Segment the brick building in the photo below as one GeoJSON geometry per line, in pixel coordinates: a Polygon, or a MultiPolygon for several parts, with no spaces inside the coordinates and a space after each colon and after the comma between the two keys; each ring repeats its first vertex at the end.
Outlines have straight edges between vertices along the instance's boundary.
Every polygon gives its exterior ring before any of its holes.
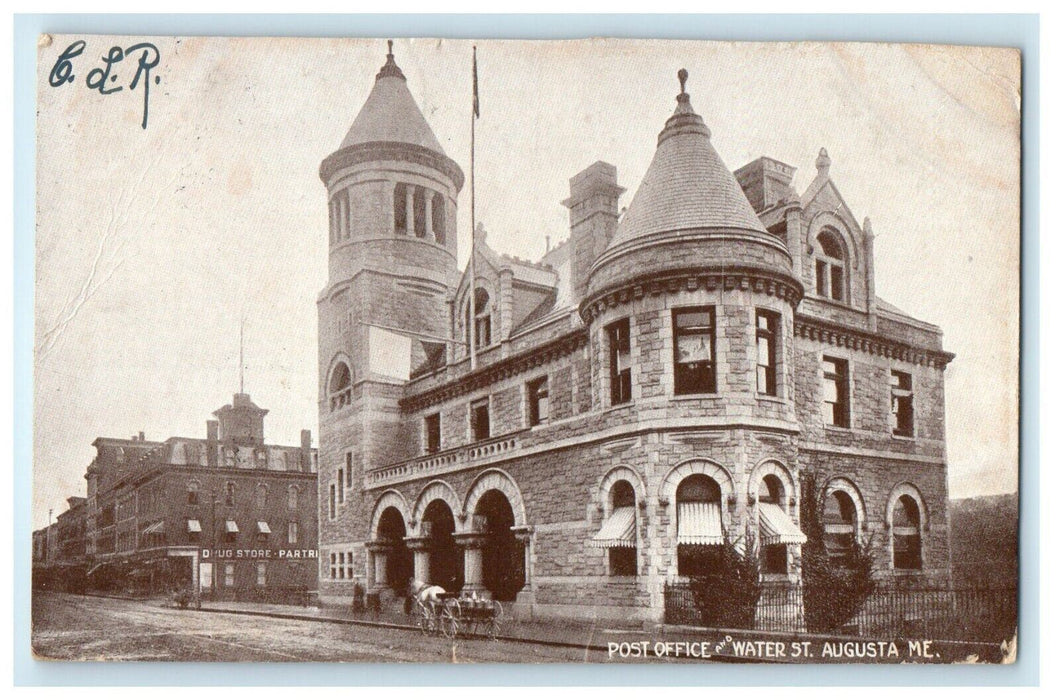
{"type": "Polygon", "coordinates": [[[682,83],[676,109],[658,135],[655,156],[626,210],[620,211],[616,168],[598,161],[570,179],[570,236],[536,263],[495,253],[479,226],[472,267],[457,269],[457,198],[465,176],[443,150],[419,109],[391,53],[340,148],[320,164],[330,209],[329,278],[319,298],[321,600],[346,605],[357,581],[381,592],[400,589],[409,576],[514,602],[521,614],[661,619],[666,581],[681,580],[694,566],[688,545],[733,543],[759,551],[766,578],[800,581],[800,485],[811,471],[820,485],[829,549],[839,557],[857,541],[871,545],[880,576],[936,583],[949,578],[943,375],[949,360],[939,328],[911,317],[875,296],[872,226],[856,221],[831,177],[829,155],[821,148],[812,184],[800,195],[791,185],[796,168],[764,156],[732,173],[722,162],[682,83]]]}
{"type": "Polygon", "coordinates": [[[251,598],[276,600],[312,590],[316,587],[316,450],[311,447],[311,431],[303,430],[300,446],[269,445],[264,442],[264,410],[255,405],[247,394],[239,393],[208,422],[206,439],[174,437],[162,442],[146,441],[142,433],[129,440],[99,437],[93,444],[98,453],[87,469],[87,548],[91,553],[90,586],[157,591],[190,589],[215,598],[251,598]]]}

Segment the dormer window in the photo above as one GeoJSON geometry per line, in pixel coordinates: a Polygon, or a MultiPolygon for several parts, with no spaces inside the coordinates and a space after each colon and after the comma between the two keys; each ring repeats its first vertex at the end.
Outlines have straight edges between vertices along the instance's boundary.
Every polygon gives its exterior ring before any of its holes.
{"type": "Polygon", "coordinates": [[[815,264],[816,268],[816,292],[820,296],[838,301],[845,301],[846,273],[846,257],[843,245],[839,237],[834,231],[825,230],[817,238],[817,244],[815,264]]]}
{"type": "Polygon", "coordinates": [[[471,327],[475,328],[475,348],[483,348],[492,344],[492,334],[489,304],[490,298],[488,293],[485,289],[479,288],[475,290],[474,315],[471,319],[471,308],[469,302],[466,315],[467,321],[465,331],[466,341],[470,347],[471,339],[471,327]]]}
{"type": "Polygon", "coordinates": [[[338,362],[332,371],[331,379],[328,386],[329,390],[329,398],[330,410],[334,411],[347,406],[351,403],[352,397],[352,383],[350,371],[348,365],[344,362],[338,362]]]}

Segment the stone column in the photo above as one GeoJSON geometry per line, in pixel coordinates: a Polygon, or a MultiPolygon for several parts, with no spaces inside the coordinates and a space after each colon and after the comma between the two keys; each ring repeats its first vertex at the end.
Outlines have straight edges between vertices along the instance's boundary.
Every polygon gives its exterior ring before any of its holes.
{"type": "Polygon", "coordinates": [[[414,186],[410,184],[406,188],[406,235],[415,236],[415,225],[414,190],[414,186]]]}
{"type": "Polygon", "coordinates": [[[524,586],[517,594],[515,603],[512,608],[513,616],[517,619],[531,619],[533,615],[533,610],[536,600],[534,588],[534,581],[531,570],[532,562],[532,544],[533,526],[514,526],[512,530],[516,540],[522,544],[524,552],[524,586]]]}
{"type": "Polygon", "coordinates": [[[387,587],[387,554],[392,547],[391,543],[383,541],[370,541],[365,544],[367,552],[366,583],[369,592],[377,592],[387,587]]]}
{"type": "Polygon", "coordinates": [[[464,549],[464,585],[462,591],[482,596],[487,594],[483,581],[483,554],[482,549],[485,544],[485,537],[478,533],[464,533],[455,535],[454,539],[464,549]]]}
{"type": "Polygon", "coordinates": [[[405,540],[409,549],[412,550],[414,559],[414,578],[419,581],[425,583],[430,583],[429,579],[430,565],[429,539],[421,537],[409,537],[405,540]]]}
{"type": "Polygon", "coordinates": [[[430,190],[426,190],[424,195],[425,199],[425,239],[434,241],[432,210],[433,203],[430,190]]]}

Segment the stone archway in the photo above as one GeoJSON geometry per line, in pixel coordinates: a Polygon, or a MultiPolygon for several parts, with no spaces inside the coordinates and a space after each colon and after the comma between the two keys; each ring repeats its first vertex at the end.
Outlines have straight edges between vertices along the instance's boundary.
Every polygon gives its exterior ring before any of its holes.
{"type": "Polygon", "coordinates": [[[384,561],[380,562],[377,554],[376,567],[382,565],[381,577],[386,586],[396,591],[403,591],[413,573],[412,553],[409,549],[405,540],[407,533],[404,518],[398,508],[388,505],[379,516],[378,527],[375,534],[376,541],[386,547],[384,561]]]}
{"type": "Polygon", "coordinates": [[[439,586],[450,592],[459,591],[463,586],[463,554],[454,537],[456,526],[454,514],[449,504],[441,498],[429,502],[424,509],[420,526],[420,531],[423,537],[423,546],[427,554],[427,582],[439,586]]]}
{"type": "Polygon", "coordinates": [[[512,601],[525,584],[525,562],[524,544],[517,539],[514,531],[515,517],[512,506],[505,494],[496,488],[485,492],[477,501],[475,513],[476,528],[481,535],[482,565],[482,586],[497,600],[512,601]]]}

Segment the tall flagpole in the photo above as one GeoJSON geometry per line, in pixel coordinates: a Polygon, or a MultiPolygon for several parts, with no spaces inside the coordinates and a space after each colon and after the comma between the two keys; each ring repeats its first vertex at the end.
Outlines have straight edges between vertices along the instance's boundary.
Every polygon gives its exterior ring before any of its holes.
{"type": "Polygon", "coordinates": [[[245,317],[241,317],[240,328],[240,361],[239,382],[240,386],[239,391],[240,395],[244,393],[244,331],[245,317]]]}
{"type": "Polygon", "coordinates": [[[479,115],[478,81],[477,72],[477,47],[473,46],[473,99],[471,121],[470,213],[471,231],[469,296],[466,322],[468,330],[470,354],[470,368],[474,371],[477,367],[477,321],[475,311],[477,277],[475,261],[476,255],[475,184],[475,123],[479,115]]]}

